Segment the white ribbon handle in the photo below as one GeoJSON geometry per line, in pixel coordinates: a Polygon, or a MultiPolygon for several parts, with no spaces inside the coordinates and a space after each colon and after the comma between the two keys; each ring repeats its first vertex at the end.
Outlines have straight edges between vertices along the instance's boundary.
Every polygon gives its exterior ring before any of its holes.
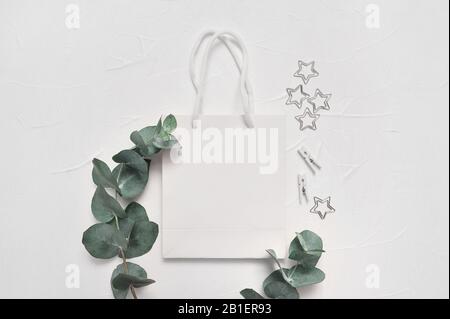
{"type": "Polygon", "coordinates": [[[217,39],[221,40],[225,45],[232,56],[240,72],[240,89],[243,100],[244,112],[244,120],[247,127],[252,128],[254,127],[254,121],[253,117],[254,111],[254,106],[253,91],[248,79],[248,53],[240,37],[229,31],[216,32],[212,31],[206,31],[199,39],[193,48],[190,60],[190,75],[193,86],[197,93],[194,106],[193,121],[193,128],[200,119],[201,107],[203,100],[206,84],[205,78],[206,80],[208,58],[214,43],[217,39]],[[212,36],[205,51],[200,68],[200,76],[198,81],[195,73],[195,59],[202,44],[209,36],[212,36]],[[231,42],[241,51],[242,59],[242,67],[239,61],[237,54],[232,47],[231,42]]]}

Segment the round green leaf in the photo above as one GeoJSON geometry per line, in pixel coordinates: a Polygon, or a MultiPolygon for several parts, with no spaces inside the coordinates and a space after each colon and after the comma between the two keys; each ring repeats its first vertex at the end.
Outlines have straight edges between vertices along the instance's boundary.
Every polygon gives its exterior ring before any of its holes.
{"type": "MultiPolygon", "coordinates": [[[[127,206],[125,210],[126,214],[126,218],[122,218],[118,219],[119,228],[122,233],[126,239],[129,239],[132,231],[136,222],[149,221],[147,214],[144,207],[134,201],[127,206]]],[[[113,220],[108,223],[117,228],[117,224],[114,218],[113,220]]]]}
{"type": "Polygon", "coordinates": [[[277,265],[279,267],[281,275],[282,275],[285,281],[288,281],[288,278],[285,271],[284,272],[283,268],[280,263],[277,256],[275,251],[272,249],[267,249],[266,252],[270,255],[277,265]]]}
{"type": "Polygon", "coordinates": [[[158,135],[162,132],[163,132],[162,122],[162,118],[161,116],[155,128],[155,134],[158,135]]]}
{"type": "Polygon", "coordinates": [[[118,183],[122,197],[126,199],[130,199],[135,197],[142,193],[148,181],[148,166],[146,161],[137,153],[131,150],[124,150],[113,157],[114,162],[120,163],[112,172],[118,183]]]}
{"type": "Polygon", "coordinates": [[[175,130],[177,126],[177,122],[175,117],[171,114],[164,119],[163,125],[163,129],[168,133],[172,133],[175,130]]]}
{"type": "Polygon", "coordinates": [[[297,237],[304,251],[316,251],[318,250],[321,251],[323,250],[323,244],[322,240],[318,235],[311,231],[307,230],[306,230],[299,233],[297,233],[297,237]]]}
{"type": "Polygon", "coordinates": [[[263,288],[265,293],[269,298],[280,299],[298,299],[299,297],[298,291],[284,280],[281,271],[288,271],[288,269],[278,269],[273,272],[264,280],[263,284],[263,288]]]}
{"type": "Polygon", "coordinates": [[[126,208],[125,211],[128,219],[135,221],[133,222],[149,221],[145,208],[141,205],[135,202],[131,202],[126,208]]]}
{"type": "Polygon", "coordinates": [[[143,138],[138,131],[133,131],[130,136],[130,140],[137,146],[140,148],[145,149],[145,142],[143,138]]]}
{"type": "Polygon", "coordinates": [[[93,164],[92,176],[93,180],[96,185],[101,186],[105,188],[111,188],[116,190],[119,191],[119,189],[116,181],[112,174],[112,173],[107,164],[102,161],[98,159],[94,158],[92,162],[93,164]]]}
{"type": "Polygon", "coordinates": [[[176,145],[178,144],[178,143],[177,139],[173,136],[171,135],[169,135],[165,137],[155,137],[153,144],[157,147],[161,149],[170,149],[176,145]]]}
{"type": "Polygon", "coordinates": [[[243,289],[240,293],[244,298],[245,299],[263,299],[265,298],[258,293],[252,289],[246,288],[248,289],[243,289]]]}
{"type": "Polygon", "coordinates": [[[136,223],[135,224],[129,238],[127,252],[126,250],[125,254],[127,258],[133,258],[141,256],[150,251],[158,235],[159,230],[157,224],[152,222],[146,221],[141,221],[136,223]]]}
{"type": "Polygon", "coordinates": [[[115,288],[120,290],[127,289],[131,286],[135,287],[136,288],[140,288],[151,284],[155,282],[154,280],[146,278],[142,278],[134,276],[129,274],[122,273],[118,275],[117,275],[112,282],[112,286],[115,288]]]}
{"type": "Polygon", "coordinates": [[[299,264],[306,268],[314,268],[317,264],[323,252],[323,243],[320,237],[316,234],[306,229],[304,232],[298,233],[291,243],[289,249],[289,258],[299,262],[299,264]]]}
{"type": "Polygon", "coordinates": [[[108,194],[102,186],[98,186],[93,197],[91,204],[91,209],[93,214],[98,221],[103,222],[108,222],[112,220],[116,216],[123,218],[126,217],[125,212],[119,203],[113,197],[108,194]]]}
{"type": "Polygon", "coordinates": [[[322,282],[325,278],[325,274],[320,269],[316,268],[305,268],[300,265],[296,265],[291,268],[287,273],[288,281],[291,286],[298,288],[315,284],[322,282]]]}
{"type": "MultiPolygon", "coordinates": [[[[126,286],[128,287],[122,289],[118,289],[114,287],[113,282],[118,275],[121,274],[125,274],[125,269],[124,264],[119,264],[115,269],[112,274],[111,281],[111,286],[113,293],[114,297],[117,299],[124,299],[127,297],[129,290],[129,286],[126,286]]],[[[145,270],[141,267],[138,265],[133,263],[127,262],[127,264],[128,274],[138,278],[147,278],[147,274],[145,270]]]]}
{"type": "Polygon", "coordinates": [[[141,136],[143,141],[145,144],[146,145],[152,145],[153,141],[153,140],[157,134],[157,127],[155,126],[149,126],[139,130],[140,137],[141,136]]]}
{"type": "Polygon", "coordinates": [[[117,229],[117,224],[119,225],[119,229],[126,239],[128,239],[134,226],[135,222],[134,220],[127,218],[120,218],[116,223],[116,220],[114,219],[107,223],[109,224],[117,229]]]}
{"type": "Polygon", "coordinates": [[[94,257],[102,259],[108,259],[113,257],[117,255],[120,248],[125,250],[127,246],[127,242],[122,233],[112,226],[108,224],[95,224],[85,231],[83,234],[82,242],[88,252],[94,257]]]}
{"type": "Polygon", "coordinates": [[[151,126],[140,130],[141,131],[135,131],[131,134],[130,138],[132,142],[136,145],[143,156],[148,157],[152,156],[160,151],[160,149],[153,145],[154,138],[156,134],[156,126],[151,126]]]}

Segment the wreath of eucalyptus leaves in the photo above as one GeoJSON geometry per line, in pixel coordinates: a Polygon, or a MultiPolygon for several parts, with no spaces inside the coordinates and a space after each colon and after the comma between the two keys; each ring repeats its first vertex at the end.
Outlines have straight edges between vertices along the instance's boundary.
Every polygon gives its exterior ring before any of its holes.
{"type": "MultiPolygon", "coordinates": [[[[291,241],[289,249],[289,258],[296,263],[290,268],[284,268],[280,263],[274,250],[270,249],[266,250],[268,254],[272,257],[279,269],[272,272],[263,282],[263,290],[267,297],[277,299],[300,299],[298,288],[308,286],[322,282],[325,278],[325,273],[316,267],[317,264],[323,252],[324,252],[322,239],[312,231],[306,230],[299,233],[297,233],[295,238],[291,241]]],[[[246,299],[264,299],[264,297],[252,289],[246,288],[239,293],[246,299]]]]}
{"type": "Polygon", "coordinates": [[[99,223],[93,225],[83,233],[82,242],[86,249],[93,257],[102,259],[121,258],[121,262],[114,270],[111,277],[111,286],[113,294],[116,299],[125,299],[131,291],[133,298],[137,299],[136,289],[152,284],[154,280],[147,277],[147,272],[140,266],[126,260],[139,257],[150,251],[158,236],[159,230],[158,225],[150,220],[144,207],[133,200],[143,192],[148,182],[149,169],[153,156],[162,151],[170,149],[178,143],[176,139],[172,134],[177,126],[176,118],[172,115],[168,115],[164,120],[160,118],[156,126],[148,126],[131,134],[130,139],[135,144],[134,148],[121,151],[111,159],[118,164],[112,171],[107,164],[98,159],[93,159],[92,178],[97,187],[91,203],[92,214],[99,223]],[[124,209],[121,203],[127,204],[124,209]]]}

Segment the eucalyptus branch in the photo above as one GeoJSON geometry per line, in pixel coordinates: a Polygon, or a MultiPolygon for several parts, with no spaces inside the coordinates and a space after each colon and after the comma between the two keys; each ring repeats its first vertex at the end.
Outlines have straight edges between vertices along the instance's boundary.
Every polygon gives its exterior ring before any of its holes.
{"type": "Polygon", "coordinates": [[[92,214],[100,222],[92,226],[83,233],[82,242],[88,252],[95,258],[108,259],[118,256],[123,260],[114,270],[111,279],[111,286],[115,299],[126,299],[130,290],[134,299],[137,299],[136,288],[144,287],[155,282],[154,280],[147,278],[147,272],[140,266],[126,260],[141,256],[150,251],[159,233],[159,228],[157,224],[149,220],[145,208],[133,200],[143,192],[148,182],[151,159],[160,151],[170,149],[178,143],[176,139],[171,133],[178,127],[174,115],[169,115],[164,120],[160,119],[156,126],[146,127],[131,134],[130,139],[136,146],[132,149],[124,150],[113,156],[113,161],[118,164],[112,171],[104,161],[97,159],[93,160],[92,178],[97,187],[91,203],[92,214]],[[119,195],[124,201],[129,201],[127,207],[123,208],[118,199],[119,195]],[[114,190],[115,197],[109,195],[106,189],[114,190]]]}
{"type": "MultiPolygon", "coordinates": [[[[124,271],[125,274],[129,274],[128,266],[127,261],[125,255],[125,253],[122,248],[119,248],[119,255],[121,256],[123,265],[124,271]]],[[[130,290],[134,299],[138,299],[134,286],[131,283],[130,288],[130,290]]],[[[116,215],[114,219],[118,231],[120,231],[120,227],[118,218],[116,215]]],[[[117,198],[117,190],[116,192],[116,200],[117,198]]]]}
{"type": "MultiPolygon", "coordinates": [[[[120,255],[122,256],[124,271],[125,274],[129,274],[129,272],[127,262],[124,251],[121,248],[120,250],[120,255]]],[[[129,288],[131,292],[134,299],[138,299],[134,286],[131,284],[129,288]]]]}
{"type": "MultiPolygon", "coordinates": [[[[119,248],[119,253],[122,258],[123,264],[123,266],[125,274],[129,274],[127,262],[125,255],[125,253],[122,248],[119,248]]],[[[134,299],[138,299],[137,296],[136,292],[133,285],[130,285],[130,289],[134,299]]],[[[115,214],[114,218],[117,230],[120,231],[120,227],[118,218],[115,214]]],[[[118,193],[116,189],[115,194],[115,198],[117,201],[118,197],[118,193]]]]}
{"type": "MultiPolygon", "coordinates": [[[[289,259],[295,261],[295,265],[290,268],[283,268],[274,250],[268,248],[267,253],[272,257],[278,268],[269,275],[263,282],[263,290],[267,297],[277,299],[299,299],[300,297],[297,289],[303,287],[310,286],[322,282],[325,278],[325,273],[316,267],[317,264],[324,251],[322,239],[316,234],[308,230],[299,233],[297,233],[295,238],[291,242],[289,248],[289,259]]],[[[253,289],[247,288],[240,292],[245,299],[264,299],[264,297],[253,289]]]]}

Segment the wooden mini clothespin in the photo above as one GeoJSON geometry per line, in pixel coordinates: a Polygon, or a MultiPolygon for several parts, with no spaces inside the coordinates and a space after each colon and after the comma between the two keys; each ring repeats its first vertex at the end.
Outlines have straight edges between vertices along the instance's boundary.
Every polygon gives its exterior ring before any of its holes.
{"type": "Polygon", "coordinates": [[[298,189],[299,195],[298,193],[299,199],[299,204],[302,204],[302,196],[305,200],[307,204],[309,201],[306,189],[306,176],[304,175],[299,174],[298,177],[298,189]]]}
{"type": "Polygon", "coordinates": [[[316,172],[315,168],[320,171],[321,167],[314,159],[310,154],[310,153],[304,146],[297,151],[300,156],[305,162],[308,167],[315,176],[316,172]]]}

